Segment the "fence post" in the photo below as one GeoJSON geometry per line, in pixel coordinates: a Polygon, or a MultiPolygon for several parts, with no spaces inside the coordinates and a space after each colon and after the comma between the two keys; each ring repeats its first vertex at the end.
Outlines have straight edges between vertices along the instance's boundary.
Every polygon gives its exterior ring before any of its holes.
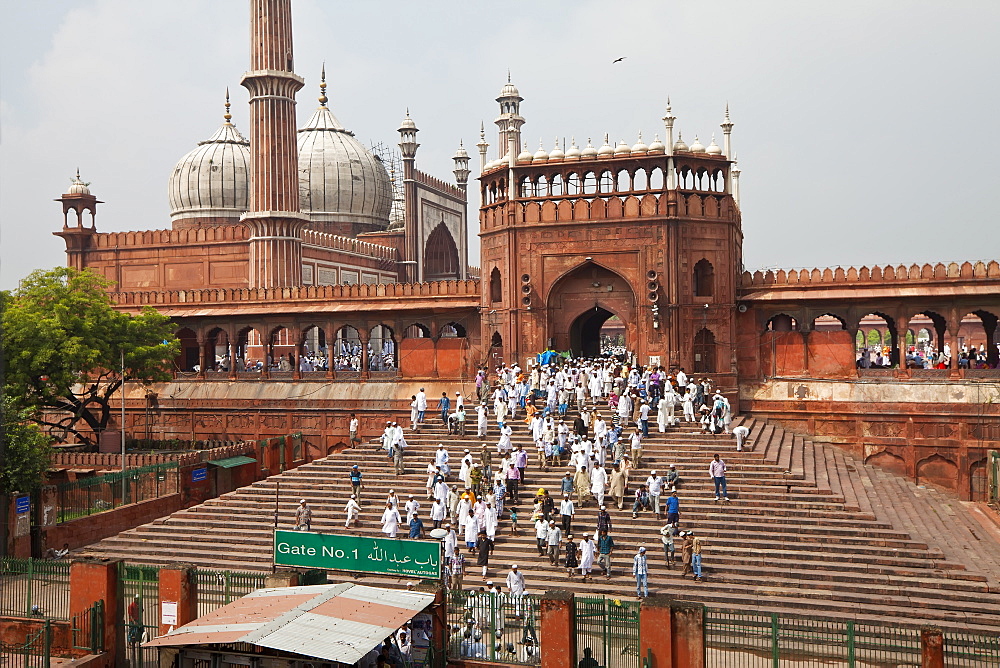
{"type": "Polygon", "coordinates": [[[52,641],[51,620],[46,620],[44,627],[43,637],[44,643],[43,668],[50,668],[52,641]]]}
{"type": "Polygon", "coordinates": [[[575,602],[573,593],[565,590],[547,590],[540,601],[539,642],[541,649],[541,668],[561,668],[576,665],[576,635],[575,602]]]}
{"type": "Polygon", "coordinates": [[[854,668],[856,663],[855,628],[855,624],[853,620],[848,620],[846,623],[847,643],[848,661],[849,668],[854,668]]]}
{"type": "Polygon", "coordinates": [[[921,631],[921,668],[944,668],[944,645],[943,634],[940,629],[932,628],[923,628],[921,631]]]}
{"type": "Polygon", "coordinates": [[[158,624],[159,630],[158,635],[164,635],[172,629],[188,623],[197,617],[197,584],[194,567],[187,565],[174,565],[159,569],[158,586],[159,602],[160,606],[158,624]],[[166,619],[165,613],[170,606],[174,608],[175,613],[170,620],[166,619]]]}
{"type": "Polygon", "coordinates": [[[33,607],[32,604],[32,595],[34,587],[34,559],[30,557],[27,560],[27,576],[28,574],[27,583],[27,596],[26,611],[28,615],[32,614],[33,607]]]}
{"type": "Polygon", "coordinates": [[[672,668],[674,664],[673,655],[674,635],[675,631],[672,616],[671,600],[669,596],[657,594],[650,596],[643,600],[640,606],[639,621],[639,654],[651,657],[650,668],[672,668]]]}
{"type": "Polygon", "coordinates": [[[780,668],[780,653],[779,638],[780,634],[779,619],[777,613],[771,613],[771,638],[772,664],[773,668],[780,668]]]}

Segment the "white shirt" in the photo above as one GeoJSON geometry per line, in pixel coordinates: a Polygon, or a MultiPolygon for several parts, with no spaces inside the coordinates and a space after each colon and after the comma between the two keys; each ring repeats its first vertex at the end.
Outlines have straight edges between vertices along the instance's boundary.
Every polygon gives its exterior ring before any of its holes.
{"type": "Polygon", "coordinates": [[[649,475],[646,482],[648,488],[649,494],[657,496],[662,493],[663,483],[662,477],[658,476],[654,477],[649,475]]]}
{"type": "Polygon", "coordinates": [[[427,398],[425,392],[421,391],[416,394],[416,408],[420,411],[427,411],[427,398]]]}
{"type": "Polygon", "coordinates": [[[572,516],[574,513],[574,505],[571,499],[565,497],[560,504],[560,514],[572,516]]]}
{"type": "Polygon", "coordinates": [[[519,571],[512,570],[507,574],[506,583],[508,588],[512,595],[522,595],[525,591],[525,582],[523,574],[519,571]]]}

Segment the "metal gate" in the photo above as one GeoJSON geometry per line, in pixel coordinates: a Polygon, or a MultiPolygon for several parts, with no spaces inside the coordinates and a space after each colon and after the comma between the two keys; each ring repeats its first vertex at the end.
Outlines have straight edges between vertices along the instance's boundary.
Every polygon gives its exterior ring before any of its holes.
{"type": "Polygon", "coordinates": [[[589,597],[575,597],[577,662],[588,656],[592,657],[601,668],[640,668],[639,617],[640,605],[638,601],[625,601],[616,599],[589,597]]]}
{"type": "Polygon", "coordinates": [[[159,587],[158,582],[159,568],[155,566],[139,565],[132,565],[121,562],[119,566],[119,583],[124,603],[123,617],[118,621],[124,633],[126,648],[126,654],[130,668],[158,668],[159,663],[157,648],[144,648],[144,643],[156,637],[159,631],[159,587]]]}

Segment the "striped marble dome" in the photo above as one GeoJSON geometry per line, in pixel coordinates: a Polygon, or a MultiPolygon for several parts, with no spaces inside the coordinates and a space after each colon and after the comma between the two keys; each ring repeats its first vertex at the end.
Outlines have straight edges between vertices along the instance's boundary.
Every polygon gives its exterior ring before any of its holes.
{"type": "MultiPolygon", "coordinates": [[[[211,219],[239,219],[248,207],[250,159],[249,143],[230,121],[227,97],[227,110],[225,122],[208,140],[200,142],[198,146],[180,159],[171,173],[168,184],[168,197],[171,210],[171,221],[176,223],[191,219],[201,219],[207,223],[211,219]]],[[[228,220],[216,222],[233,222],[228,220]]]]}
{"type": "Polygon", "coordinates": [[[361,224],[383,229],[388,225],[393,193],[388,172],[380,160],[361,144],[350,131],[343,127],[324,102],[313,114],[307,123],[298,132],[300,204],[302,210],[312,221],[361,224]]]}

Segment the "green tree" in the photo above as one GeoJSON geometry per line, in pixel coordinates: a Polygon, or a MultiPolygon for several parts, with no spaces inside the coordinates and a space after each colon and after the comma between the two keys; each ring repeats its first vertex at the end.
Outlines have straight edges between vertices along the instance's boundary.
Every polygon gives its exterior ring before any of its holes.
{"type": "Polygon", "coordinates": [[[41,487],[51,456],[50,438],[43,434],[37,425],[32,423],[30,411],[17,408],[10,397],[6,396],[2,400],[2,426],[0,426],[0,437],[3,451],[0,455],[0,495],[9,495],[16,492],[33,493],[41,487]]]}
{"type": "Polygon", "coordinates": [[[35,271],[22,281],[20,287],[0,303],[4,354],[7,366],[3,390],[18,406],[32,411],[32,419],[61,441],[71,436],[80,442],[94,444],[98,434],[107,428],[112,414],[111,398],[122,385],[122,354],[126,379],[146,383],[170,379],[170,363],[180,350],[169,319],[148,306],[137,315],[115,311],[108,292],[111,282],[91,271],[61,267],[56,269],[35,271]]]}

